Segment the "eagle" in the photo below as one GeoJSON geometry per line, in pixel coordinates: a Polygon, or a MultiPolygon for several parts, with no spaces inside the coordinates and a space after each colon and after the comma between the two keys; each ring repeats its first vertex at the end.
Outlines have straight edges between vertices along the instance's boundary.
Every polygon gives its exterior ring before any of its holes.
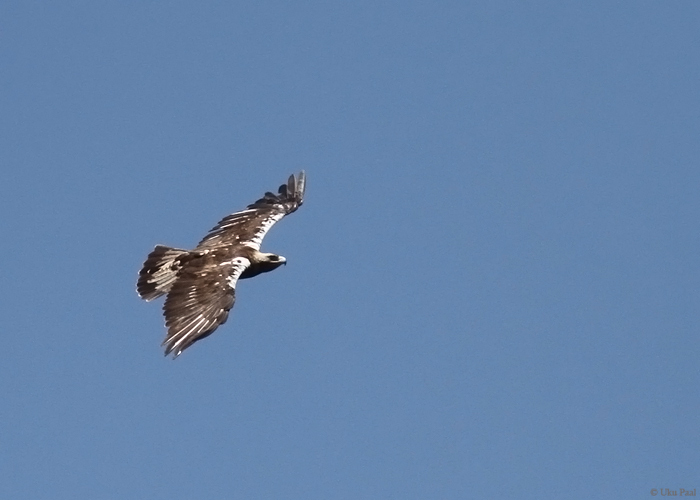
{"type": "Polygon", "coordinates": [[[294,212],[302,205],[305,191],[305,171],[290,176],[286,184],[280,186],[277,194],[266,192],[264,196],[242,210],[226,216],[212,228],[192,251],[159,245],[149,254],[139,273],[137,284],[137,294],[147,302],[166,294],[163,311],[167,333],[162,345],[165,349],[165,357],[172,353],[174,359],[194,343],[210,335],[226,321],[235,301],[237,280],[249,278],[271,271],[286,263],[285,257],[260,251],[262,240],[273,225],[287,215],[294,212]]]}

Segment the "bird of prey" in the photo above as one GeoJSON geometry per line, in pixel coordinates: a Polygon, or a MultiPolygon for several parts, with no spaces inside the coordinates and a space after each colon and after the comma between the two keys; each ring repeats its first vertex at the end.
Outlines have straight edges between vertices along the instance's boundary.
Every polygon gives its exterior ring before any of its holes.
{"type": "Polygon", "coordinates": [[[148,301],[167,294],[163,308],[167,333],[163,344],[166,356],[172,353],[174,359],[195,342],[208,336],[227,320],[229,311],[234,305],[236,284],[238,280],[252,277],[275,269],[287,261],[283,256],[260,251],[261,242],[270,228],[285,216],[295,211],[302,205],[305,191],[305,174],[303,170],[297,175],[291,175],[286,183],[280,186],[277,195],[267,191],[264,196],[243,210],[224,217],[199,243],[192,251],[157,245],[149,255],[138,275],[137,292],[142,299],[148,301]]]}

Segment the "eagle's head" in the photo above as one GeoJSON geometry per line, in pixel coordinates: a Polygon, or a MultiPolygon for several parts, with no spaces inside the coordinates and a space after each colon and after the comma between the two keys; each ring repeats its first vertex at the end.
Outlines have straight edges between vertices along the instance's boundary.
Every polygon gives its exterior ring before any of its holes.
{"type": "Polygon", "coordinates": [[[272,271],[283,264],[286,264],[286,259],[282,256],[270,253],[265,253],[257,251],[254,251],[249,254],[250,265],[243,272],[238,279],[244,279],[259,275],[259,274],[272,271]]]}
{"type": "Polygon", "coordinates": [[[274,266],[274,268],[278,267],[283,264],[286,264],[286,258],[280,255],[269,253],[260,253],[259,255],[264,258],[261,260],[269,265],[274,266]]]}
{"type": "Polygon", "coordinates": [[[257,264],[261,272],[268,272],[273,270],[286,263],[286,258],[282,256],[276,254],[259,252],[256,256],[257,264]]]}

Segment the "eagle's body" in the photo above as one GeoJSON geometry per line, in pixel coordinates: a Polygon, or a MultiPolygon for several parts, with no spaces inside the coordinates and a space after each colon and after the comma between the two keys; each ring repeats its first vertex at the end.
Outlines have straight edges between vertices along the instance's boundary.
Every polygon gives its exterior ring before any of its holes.
{"type": "Polygon", "coordinates": [[[200,242],[195,249],[190,251],[158,245],[149,255],[139,274],[137,290],[140,297],[149,301],[167,293],[163,309],[168,333],[163,343],[166,355],[173,353],[175,358],[195,342],[209,335],[227,320],[229,312],[235,302],[235,287],[238,280],[252,277],[275,269],[287,261],[283,256],[260,252],[261,242],[268,230],[286,215],[295,211],[302,205],[305,188],[305,175],[303,171],[296,176],[291,176],[286,184],[280,186],[278,195],[268,192],[263,197],[242,211],[229,215],[220,221],[200,242]]]}

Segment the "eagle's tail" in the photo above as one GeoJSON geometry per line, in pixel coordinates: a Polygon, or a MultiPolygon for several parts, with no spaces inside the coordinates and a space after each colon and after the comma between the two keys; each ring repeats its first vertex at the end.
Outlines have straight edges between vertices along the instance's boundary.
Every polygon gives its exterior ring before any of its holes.
{"type": "Polygon", "coordinates": [[[188,251],[159,245],[157,245],[153,251],[149,254],[139,274],[137,285],[137,292],[142,299],[149,301],[169,292],[176,279],[181,266],[180,257],[189,253],[188,251]]]}

